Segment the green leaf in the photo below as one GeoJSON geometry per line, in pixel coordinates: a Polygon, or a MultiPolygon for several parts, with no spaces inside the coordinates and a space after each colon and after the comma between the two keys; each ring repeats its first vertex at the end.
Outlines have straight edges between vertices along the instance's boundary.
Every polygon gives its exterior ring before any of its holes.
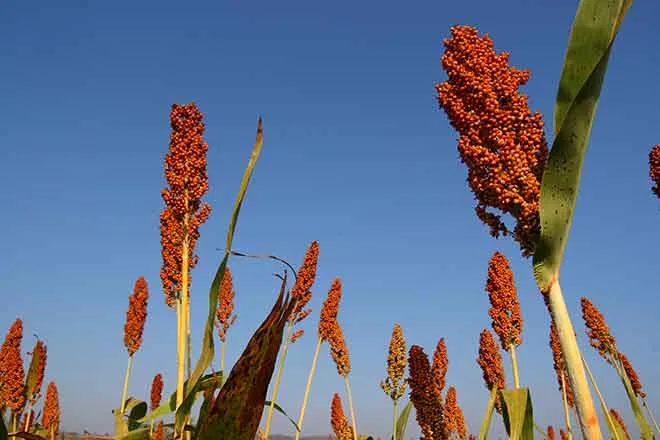
{"type": "Polygon", "coordinates": [[[145,428],[137,429],[121,435],[115,435],[114,440],[150,440],[150,427],[145,428]]]}
{"type": "Polygon", "coordinates": [[[35,347],[32,351],[31,360],[26,378],[25,389],[25,395],[27,399],[31,399],[34,397],[37,380],[38,378],[40,358],[40,350],[36,350],[36,344],[35,347]]]}
{"type": "Polygon", "coordinates": [[[541,185],[540,209],[541,234],[533,259],[535,279],[542,292],[547,292],[551,284],[557,279],[575,208],[583,162],[586,151],[598,99],[600,95],[612,45],[617,31],[632,0],[582,0],[579,5],[573,25],[566,54],[555,105],[554,128],[555,137],[541,185]]]}
{"type": "Polygon", "coordinates": [[[222,282],[230,253],[239,214],[253,170],[260,155],[263,143],[263,136],[262,119],[259,117],[255,143],[247,166],[242,179],[232,213],[228,229],[224,255],[217,270],[209,291],[209,302],[207,319],[204,329],[203,340],[201,352],[191,376],[189,387],[186,387],[184,399],[186,406],[182,404],[176,413],[177,426],[181,427],[183,422],[190,411],[196,390],[197,383],[213,360],[214,354],[214,344],[213,340],[214,324],[218,299],[219,288],[222,282]]]}
{"type": "Polygon", "coordinates": [[[396,438],[402,440],[405,438],[405,434],[408,423],[409,416],[412,406],[413,406],[411,401],[408,401],[407,403],[401,411],[397,420],[396,425],[396,438]]]}
{"type": "Polygon", "coordinates": [[[534,440],[534,425],[532,405],[528,388],[517,388],[519,389],[504,390],[500,391],[504,401],[503,410],[503,416],[506,429],[510,440],[534,440]]]}
{"type": "Polygon", "coordinates": [[[215,439],[252,440],[256,434],[266,400],[266,396],[283,338],[284,328],[295,303],[285,292],[287,278],[285,274],[283,278],[278,298],[268,316],[253,335],[242,354],[232,369],[226,382],[221,389],[212,406],[208,407],[207,412],[199,415],[197,433],[199,439],[215,439]]]}
{"type": "MultiPolygon", "coordinates": [[[[283,415],[288,418],[288,419],[293,425],[295,429],[299,432],[300,430],[297,424],[280,406],[276,403],[273,404],[275,410],[282,414],[283,415]]],[[[272,403],[269,401],[265,401],[264,406],[268,407],[272,403]]]]}
{"type": "Polygon", "coordinates": [[[640,430],[641,438],[645,440],[653,440],[654,436],[653,431],[644,414],[627,374],[623,368],[622,364],[619,363],[620,368],[617,369],[625,389],[637,424],[640,430]]]}
{"type": "Polygon", "coordinates": [[[480,427],[480,431],[478,436],[478,440],[485,440],[487,437],[489,429],[491,422],[493,411],[495,407],[496,402],[498,398],[498,390],[495,386],[490,390],[490,394],[485,413],[480,427]]]}
{"type": "Polygon", "coordinates": [[[0,440],[8,440],[8,432],[4,422],[4,417],[2,417],[2,413],[0,413],[0,440]]]}
{"type": "Polygon", "coordinates": [[[140,402],[133,406],[129,413],[128,422],[128,430],[131,431],[135,430],[141,427],[141,423],[138,421],[145,416],[148,408],[146,402],[140,402]]]}

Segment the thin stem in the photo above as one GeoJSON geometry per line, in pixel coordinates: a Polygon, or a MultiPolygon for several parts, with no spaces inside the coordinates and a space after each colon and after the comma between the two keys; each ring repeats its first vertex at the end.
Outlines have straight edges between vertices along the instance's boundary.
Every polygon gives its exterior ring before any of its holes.
{"type": "Polygon", "coordinates": [[[127,365],[124,382],[122,397],[120,407],[120,416],[123,416],[125,409],[126,399],[129,379],[132,361],[132,355],[129,355],[128,358],[127,365]]]}
{"type": "Polygon", "coordinates": [[[187,328],[187,380],[191,379],[190,378],[192,368],[191,365],[192,361],[191,360],[192,355],[191,354],[191,323],[190,312],[190,308],[188,305],[187,328]]]}
{"type": "Polygon", "coordinates": [[[495,386],[491,390],[489,399],[485,413],[481,424],[479,433],[478,440],[485,440],[487,437],[497,396],[498,390],[495,386]]]}
{"type": "Polygon", "coordinates": [[[556,325],[562,351],[568,372],[569,379],[574,395],[579,424],[584,438],[588,440],[601,440],[603,437],[600,429],[597,415],[581,359],[581,353],[577,343],[575,331],[566,306],[558,279],[554,279],[547,294],[551,313],[556,325]]]}
{"type": "Polygon", "coordinates": [[[397,440],[397,436],[396,438],[397,432],[397,422],[397,400],[393,400],[393,412],[392,433],[392,440],[397,440]]]}
{"type": "Polygon", "coordinates": [[[30,423],[31,423],[31,419],[33,404],[31,400],[28,403],[25,425],[26,431],[30,432],[29,431],[30,423]]]}
{"type": "Polygon", "coordinates": [[[181,287],[181,308],[180,325],[178,335],[177,372],[177,386],[176,409],[180,406],[183,401],[184,395],[185,371],[186,339],[187,319],[188,315],[189,303],[189,241],[187,232],[188,226],[188,217],[186,214],[183,224],[185,235],[183,239],[182,250],[181,287]]]}
{"type": "Polygon", "coordinates": [[[606,403],[601,393],[594,377],[586,361],[582,355],[581,357],[582,361],[584,365],[601,404],[602,409],[608,425],[610,428],[611,433],[615,440],[620,440],[619,438],[618,431],[609,411],[606,403]]]}
{"type": "Polygon", "coordinates": [[[568,439],[571,440],[572,438],[572,432],[570,418],[568,400],[567,401],[566,385],[565,376],[562,370],[561,377],[562,392],[564,412],[566,426],[568,439]]]}
{"type": "Polygon", "coordinates": [[[654,425],[656,432],[660,433],[660,429],[653,413],[648,405],[647,400],[646,402],[646,397],[642,397],[642,402],[649,416],[649,417],[654,425]]]}
{"type": "Polygon", "coordinates": [[[654,436],[653,431],[640,406],[630,380],[620,359],[616,353],[613,353],[614,364],[616,368],[625,389],[631,405],[631,409],[635,417],[636,422],[640,430],[642,439],[649,440],[653,440],[654,436]]]}
{"type": "Polygon", "coordinates": [[[293,322],[291,319],[288,324],[285,342],[282,350],[282,354],[280,358],[274,384],[270,403],[265,427],[264,431],[265,433],[265,437],[268,438],[269,433],[274,409],[274,405],[275,405],[281,377],[288,347],[290,342],[290,337],[293,326],[293,322]]]}
{"type": "Polygon", "coordinates": [[[226,376],[225,367],[225,356],[226,344],[224,340],[222,340],[220,346],[220,371],[222,372],[221,385],[221,386],[224,385],[225,379],[227,375],[226,376]]]}
{"type": "Polygon", "coordinates": [[[13,432],[17,432],[17,424],[18,424],[17,420],[19,416],[19,414],[12,413],[12,428],[13,432]]]}
{"type": "Polygon", "coordinates": [[[512,364],[512,368],[514,380],[514,386],[516,389],[520,388],[519,372],[518,367],[515,345],[511,343],[510,348],[511,360],[512,364]]]}
{"type": "Polygon", "coordinates": [[[296,435],[295,440],[300,440],[302,430],[302,426],[304,418],[306,407],[308,400],[311,387],[312,380],[314,375],[318,357],[322,343],[322,339],[318,338],[315,351],[306,386],[303,400],[297,424],[298,428],[296,435]]]}
{"type": "Polygon", "coordinates": [[[349,378],[347,374],[344,378],[345,378],[345,382],[350,413],[351,414],[352,424],[354,439],[358,439],[356,418],[353,406],[353,402],[349,378]]]}

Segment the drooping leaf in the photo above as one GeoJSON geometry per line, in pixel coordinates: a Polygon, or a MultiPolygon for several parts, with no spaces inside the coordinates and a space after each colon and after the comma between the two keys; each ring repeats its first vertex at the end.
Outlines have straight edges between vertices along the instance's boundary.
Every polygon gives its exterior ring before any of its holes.
{"type": "Polygon", "coordinates": [[[263,143],[263,131],[261,118],[259,118],[255,143],[247,166],[244,172],[232,213],[227,233],[224,255],[218,267],[209,291],[209,301],[207,321],[204,327],[203,340],[201,352],[189,381],[189,386],[184,389],[184,400],[186,404],[178,408],[176,416],[177,426],[181,425],[190,412],[195,399],[197,383],[211,363],[214,356],[214,344],[213,340],[214,324],[218,300],[219,288],[223,280],[231,249],[238,218],[253,170],[260,155],[263,143]]]}
{"type": "Polygon", "coordinates": [[[409,416],[412,406],[413,406],[411,401],[408,401],[401,411],[398,417],[396,424],[396,438],[404,440],[406,430],[408,423],[409,416]]]}
{"type": "Polygon", "coordinates": [[[141,427],[141,423],[138,421],[145,416],[147,412],[148,407],[146,402],[139,402],[131,408],[129,413],[128,420],[128,430],[131,431],[135,430],[141,427]]]}
{"type": "Polygon", "coordinates": [[[540,207],[541,234],[533,259],[535,278],[541,291],[547,292],[553,281],[557,279],[572,221],[578,192],[583,161],[586,151],[598,99],[600,95],[613,41],[624,16],[633,0],[581,0],[573,24],[556,100],[554,120],[555,137],[541,184],[540,207]]]}
{"type": "MultiPolygon", "coordinates": [[[[276,403],[275,402],[273,406],[276,411],[277,411],[283,415],[288,418],[288,419],[293,425],[296,430],[297,431],[301,431],[300,430],[296,422],[276,403]]],[[[265,401],[264,405],[267,407],[271,405],[271,401],[265,401]]]]}
{"type": "Polygon", "coordinates": [[[198,439],[209,439],[253,440],[258,428],[266,398],[267,390],[273,374],[286,323],[295,303],[285,292],[286,276],[282,280],[279,296],[268,316],[253,335],[241,356],[232,369],[226,382],[213,403],[204,414],[200,413],[198,420],[198,439]]]}
{"type": "Polygon", "coordinates": [[[493,387],[490,392],[490,396],[487,405],[478,436],[478,440],[485,440],[487,437],[489,429],[491,422],[492,416],[498,396],[498,391],[497,387],[493,387]]]}
{"type": "Polygon", "coordinates": [[[36,349],[32,351],[31,360],[26,378],[25,389],[25,395],[27,399],[31,399],[34,395],[38,377],[39,373],[39,365],[41,361],[41,351],[36,349]]]}
{"type": "Polygon", "coordinates": [[[517,388],[519,389],[502,390],[501,393],[504,403],[503,408],[503,416],[506,429],[510,440],[534,440],[534,425],[532,405],[528,388],[517,388]]]}

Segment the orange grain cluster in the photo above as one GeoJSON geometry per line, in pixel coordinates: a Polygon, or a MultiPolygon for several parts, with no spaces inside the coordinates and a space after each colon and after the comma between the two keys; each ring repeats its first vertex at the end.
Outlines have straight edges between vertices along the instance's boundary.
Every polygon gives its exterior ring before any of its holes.
{"type": "Polygon", "coordinates": [[[550,327],[550,345],[553,357],[553,366],[555,370],[560,391],[564,392],[563,387],[565,387],[566,399],[569,406],[573,408],[575,404],[573,391],[569,380],[568,371],[563,359],[559,337],[554,319],[550,327]]]}
{"type": "Polygon", "coordinates": [[[504,350],[508,350],[513,346],[517,346],[521,344],[521,336],[523,321],[521,315],[513,273],[506,257],[499,252],[495,252],[489,261],[486,287],[491,305],[489,312],[492,322],[493,329],[499,337],[501,345],[504,350]]]}
{"type": "Polygon", "coordinates": [[[655,186],[651,190],[660,198],[660,144],[654,146],[651,150],[649,154],[649,172],[651,179],[655,186]]]}
{"type": "Polygon", "coordinates": [[[383,390],[392,400],[396,401],[403,396],[406,387],[406,383],[404,379],[404,372],[407,365],[406,352],[406,343],[401,326],[397,322],[394,326],[389,346],[389,350],[387,360],[387,378],[381,381],[380,385],[383,390]]]}
{"type": "Polygon", "coordinates": [[[420,428],[424,438],[430,440],[442,439],[445,438],[446,428],[444,422],[442,400],[442,395],[438,394],[428,357],[421,346],[414,345],[410,348],[408,361],[409,367],[409,375],[408,382],[410,389],[410,401],[412,402],[416,412],[416,419],[420,428]]]}
{"type": "MultiPolygon", "coordinates": [[[[488,389],[492,390],[494,386],[498,389],[504,389],[506,385],[505,376],[500,349],[492,333],[485,328],[480,334],[479,347],[479,352],[477,360],[478,365],[481,367],[484,380],[488,389]]],[[[501,403],[499,398],[496,403],[496,409],[501,413],[501,403]]]]}
{"type": "Polygon", "coordinates": [[[306,309],[306,306],[309,302],[312,296],[311,288],[315,281],[316,276],[319,252],[319,245],[317,241],[312,241],[307,250],[302,263],[297,273],[295,282],[291,292],[291,296],[296,302],[291,318],[297,323],[303,320],[311,313],[311,309],[306,309]]]}
{"type": "Polygon", "coordinates": [[[434,351],[431,369],[432,381],[434,389],[434,393],[441,396],[445,386],[446,380],[446,376],[448,369],[448,358],[446,344],[444,338],[440,338],[434,351]]]}
{"type": "Polygon", "coordinates": [[[292,344],[296,343],[297,340],[304,334],[304,330],[302,329],[298,329],[291,335],[290,340],[292,344]]]}
{"type": "Polygon", "coordinates": [[[625,440],[630,440],[630,435],[628,431],[627,427],[622,417],[616,409],[612,408],[609,411],[609,412],[611,416],[619,425],[625,436],[625,440]]]}
{"type": "Polygon", "coordinates": [[[50,432],[56,433],[59,431],[60,421],[60,413],[58,391],[55,383],[51,381],[48,385],[43,409],[42,426],[50,432]]]}
{"type": "Polygon", "coordinates": [[[318,335],[321,340],[329,343],[332,357],[336,365],[338,373],[345,377],[350,373],[351,367],[349,353],[344,337],[342,328],[337,319],[342,291],[342,286],[340,278],[335,278],[333,282],[321,309],[318,330],[318,335]]]}
{"type": "Polygon", "coordinates": [[[528,81],[531,73],[508,66],[509,54],[505,52],[496,55],[493,43],[488,34],[480,38],[477,29],[469,26],[453,26],[451,30],[452,37],[444,40],[445,51],[442,57],[442,65],[448,76],[446,81],[436,86],[438,103],[459,135],[458,148],[462,162],[468,167],[468,183],[477,201],[476,214],[490,229],[494,237],[512,234],[499,215],[486,210],[492,208],[511,215],[517,222],[512,235],[520,245],[523,255],[529,256],[533,254],[540,230],[539,211],[540,185],[548,153],[541,114],[529,110],[526,96],[519,93],[518,89],[528,81]]]}
{"type": "Polygon", "coordinates": [[[611,363],[611,357],[616,351],[616,342],[614,337],[611,333],[603,315],[595,305],[585,297],[581,297],[582,316],[587,328],[586,332],[590,340],[590,344],[595,348],[604,359],[611,363]]]}
{"type": "Polygon", "coordinates": [[[638,375],[634,368],[632,364],[624,353],[620,352],[618,354],[619,359],[628,378],[630,382],[635,395],[645,399],[646,395],[642,390],[642,385],[638,375]]]}
{"type": "Polygon", "coordinates": [[[569,436],[568,436],[567,432],[562,429],[560,429],[560,439],[563,440],[569,440],[569,436]]]}
{"type": "Polygon", "coordinates": [[[460,439],[465,439],[467,435],[467,429],[463,413],[458,403],[456,390],[453,386],[448,389],[445,400],[444,411],[445,424],[448,436],[451,436],[452,433],[456,433],[460,439]]]}
{"type": "Polygon", "coordinates": [[[164,423],[163,421],[160,421],[152,436],[152,440],[165,440],[164,423]]]}
{"type": "Polygon", "coordinates": [[[142,341],[142,337],[147,315],[148,290],[148,286],[144,277],[139,277],[135,283],[133,292],[129,297],[129,304],[126,316],[124,340],[125,347],[127,348],[130,357],[140,348],[142,341]]]}
{"type": "Polygon", "coordinates": [[[25,374],[21,352],[21,344],[23,336],[23,323],[21,319],[17,318],[9,329],[1,349],[0,350],[0,408],[7,407],[15,414],[20,414],[25,404],[24,387],[25,374]]]}
{"type": "Polygon", "coordinates": [[[231,272],[228,266],[226,266],[224,276],[219,291],[218,300],[219,302],[216,314],[216,319],[215,323],[218,330],[219,339],[224,342],[226,338],[226,332],[236,320],[236,314],[232,315],[234,307],[235,292],[233,286],[233,280],[231,272]]]}
{"type": "Polygon", "coordinates": [[[547,439],[550,440],[555,440],[555,433],[554,429],[550,424],[547,428],[547,439]]]}
{"type": "Polygon", "coordinates": [[[338,440],[354,440],[353,431],[349,424],[344,412],[339,394],[335,393],[332,400],[331,407],[331,424],[333,431],[337,437],[338,440]]]}
{"type": "Polygon", "coordinates": [[[162,397],[163,384],[162,375],[159,373],[154,376],[151,387],[150,396],[150,402],[152,410],[156,409],[160,404],[162,397]]]}
{"type": "Polygon", "coordinates": [[[188,246],[189,270],[195,267],[197,260],[194,251],[196,242],[199,237],[198,227],[207,220],[212,208],[206,203],[201,203],[201,199],[208,189],[207,162],[206,155],[208,147],[203,138],[205,127],[202,114],[194,102],[183,105],[174,104],[171,109],[170,118],[171,129],[169,151],[165,157],[165,175],[168,186],[160,192],[165,204],[160,216],[160,227],[163,265],[160,274],[168,306],[173,307],[182,288],[182,260],[184,241],[188,246]]]}

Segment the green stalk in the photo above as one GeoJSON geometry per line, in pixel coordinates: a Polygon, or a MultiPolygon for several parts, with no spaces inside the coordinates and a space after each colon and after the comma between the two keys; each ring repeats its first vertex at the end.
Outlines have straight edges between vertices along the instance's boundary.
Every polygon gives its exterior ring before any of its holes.
{"type": "Polygon", "coordinates": [[[660,433],[660,429],[653,413],[648,405],[648,404],[645,397],[642,397],[643,406],[644,406],[651,420],[655,427],[656,432],[660,433]]]}
{"type": "Polygon", "coordinates": [[[354,439],[358,439],[357,429],[357,425],[353,406],[353,402],[349,379],[348,375],[344,376],[348,400],[349,404],[349,408],[351,416],[354,439]]]}
{"type": "Polygon", "coordinates": [[[582,361],[589,375],[589,377],[599,399],[604,416],[606,418],[607,424],[612,435],[614,440],[620,440],[614,421],[611,416],[607,405],[601,393],[594,377],[586,361],[582,355],[582,361]]]}
{"type": "Polygon", "coordinates": [[[123,416],[125,409],[125,405],[128,387],[128,385],[130,373],[132,361],[132,355],[129,355],[128,358],[127,366],[126,370],[122,396],[120,407],[120,416],[123,416]]]}
{"type": "Polygon", "coordinates": [[[488,433],[497,396],[498,390],[494,385],[490,392],[490,396],[488,401],[486,410],[481,424],[479,433],[478,440],[486,440],[488,433]]]}
{"type": "Polygon", "coordinates": [[[296,434],[295,440],[300,440],[302,430],[302,426],[309,395],[310,390],[312,381],[315,371],[317,361],[322,343],[323,342],[321,338],[318,338],[316,347],[306,386],[303,400],[297,425],[298,426],[298,430],[296,434]]]}
{"type": "Polygon", "coordinates": [[[31,399],[28,403],[25,426],[27,431],[29,431],[29,428],[31,420],[31,416],[33,405],[32,401],[31,399]]]}
{"type": "Polygon", "coordinates": [[[572,440],[572,432],[570,419],[569,408],[566,391],[566,385],[565,376],[562,370],[561,376],[562,392],[564,412],[566,426],[567,432],[568,440],[572,440]]]}
{"type": "Polygon", "coordinates": [[[640,406],[628,376],[618,356],[614,356],[613,362],[623,384],[630,402],[631,408],[640,431],[642,439],[649,440],[653,440],[654,438],[653,431],[640,406]]]}
{"type": "Polygon", "coordinates": [[[19,414],[12,413],[12,426],[13,432],[17,432],[17,424],[18,424],[17,420],[19,416],[19,414]]]}
{"type": "Polygon", "coordinates": [[[225,371],[225,351],[226,347],[225,346],[226,344],[224,340],[222,340],[220,346],[221,344],[220,351],[220,371],[222,372],[221,385],[221,386],[224,385],[225,380],[226,376],[225,371]]]}
{"type": "Polygon", "coordinates": [[[578,419],[583,436],[586,440],[601,440],[602,438],[597,415],[591,395],[581,357],[581,353],[577,343],[575,331],[566,306],[558,279],[554,279],[547,294],[551,313],[557,328],[561,348],[569,375],[569,381],[572,387],[578,419]]]}
{"type": "Polygon", "coordinates": [[[267,439],[269,434],[274,408],[276,402],[279,386],[281,376],[288,348],[290,341],[290,337],[293,326],[293,320],[290,320],[287,328],[286,337],[282,351],[282,354],[279,360],[276,377],[271,398],[265,427],[264,432],[265,432],[265,436],[267,439]]]}
{"type": "Polygon", "coordinates": [[[510,352],[512,364],[512,368],[514,380],[514,386],[516,389],[520,388],[519,372],[518,367],[515,345],[511,343],[509,352],[510,352]]]}
{"type": "Polygon", "coordinates": [[[396,436],[397,420],[397,400],[393,400],[393,412],[392,433],[392,440],[397,440],[396,436]]]}
{"type": "MultiPolygon", "coordinates": [[[[184,395],[185,373],[185,361],[187,342],[186,336],[189,312],[189,269],[190,265],[189,256],[189,238],[186,232],[183,238],[181,254],[182,259],[181,270],[181,306],[180,323],[178,331],[177,374],[177,383],[176,408],[178,409],[183,401],[184,395]]],[[[186,214],[183,221],[183,229],[188,232],[189,220],[188,215],[186,214]]],[[[185,201],[186,212],[188,208],[188,198],[186,193],[185,201]]]]}

